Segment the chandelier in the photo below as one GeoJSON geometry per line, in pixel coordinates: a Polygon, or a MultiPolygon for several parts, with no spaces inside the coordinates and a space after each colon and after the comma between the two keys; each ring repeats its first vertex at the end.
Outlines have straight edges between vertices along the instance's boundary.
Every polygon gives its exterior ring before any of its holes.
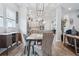
{"type": "Polygon", "coordinates": [[[39,17],[43,16],[44,8],[44,4],[42,3],[38,3],[37,5],[36,3],[36,8],[37,16],[39,17]]]}

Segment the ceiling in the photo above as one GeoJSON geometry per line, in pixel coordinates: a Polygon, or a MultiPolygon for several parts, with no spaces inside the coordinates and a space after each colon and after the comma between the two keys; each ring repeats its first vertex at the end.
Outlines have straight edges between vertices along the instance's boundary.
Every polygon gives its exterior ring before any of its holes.
{"type": "Polygon", "coordinates": [[[44,5],[44,9],[55,8],[56,7],[56,3],[51,4],[53,3],[17,3],[16,5],[20,6],[18,7],[23,7],[24,6],[29,9],[36,10],[36,9],[37,4],[39,8],[41,6],[39,5],[44,5]]]}
{"type": "Polygon", "coordinates": [[[61,6],[63,10],[67,12],[74,11],[79,11],[79,3],[17,3],[15,4],[21,8],[22,7],[28,8],[27,9],[31,11],[32,11],[33,16],[32,14],[32,16],[36,18],[36,14],[35,16],[36,12],[36,7],[38,7],[41,11],[42,7],[39,6],[43,5],[44,7],[44,18],[48,19],[46,18],[47,16],[49,20],[49,18],[53,19],[51,18],[56,16],[56,8],[58,8],[58,6],[61,6]],[[70,7],[70,11],[69,9],[70,7]]]}
{"type": "Polygon", "coordinates": [[[79,3],[64,3],[60,5],[67,11],[68,11],[68,8],[71,8],[71,11],[75,11],[79,10],[79,3]]]}
{"type": "MultiPolygon", "coordinates": [[[[58,3],[60,4],[56,3],[44,3],[44,9],[46,10],[49,9],[54,9],[59,5],[60,5],[66,10],[68,10],[68,8],[71,8],[71,10],[78,10],[79,8],[79,3],[58,3]]],[[[25,7],[29,9],[36,10],[36,6],[39,5],[43,4],[43,3],[18,3],[16,4],[20,7],[26,6],[25,7]]]]}

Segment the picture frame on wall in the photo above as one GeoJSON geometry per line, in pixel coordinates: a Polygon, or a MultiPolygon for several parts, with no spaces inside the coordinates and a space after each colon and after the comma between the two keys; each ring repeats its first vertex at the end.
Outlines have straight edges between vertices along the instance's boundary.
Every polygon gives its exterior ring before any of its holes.
{"type": "Polygon", "coordinates": [[[16,12],[16,23],[18,23],[18,12],[16,12]]]}
{"type": "Polygon", "coordinates": [[[70,19],[70,23],[72,26],[73,22],[73,19],[71,17],[70,19]]]}

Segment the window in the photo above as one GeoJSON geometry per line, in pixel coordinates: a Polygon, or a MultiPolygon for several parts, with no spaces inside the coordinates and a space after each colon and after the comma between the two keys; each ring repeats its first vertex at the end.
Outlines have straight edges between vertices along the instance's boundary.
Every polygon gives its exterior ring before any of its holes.
{"type": "Polygon", "coordinates": [[[7,8],[6,11],[6,19],[7,27],[16,27],[16,12],[13,11],[7,8]]]}
{"type": "Polygon", "coordinates": [[[10,19],[6,19],[7,23],[7,27],[16,27],[16,22],[15,21],[10,19]]]}
{"type": "Polygon", "coordinates": [[[7,8],[6,11],[6,17],[11,19],[16,20],[16,12],[7,8]]]}
{"type": "Polygon", "coordinates": [[[0,27],[3,27],[4,26],[3,21],[3,7],[0,3],[0,27]]]}
{"type": "Polygon", "coordinates": [[[3,18],[0,17],[0,27],[3,27],[4,23],[3,25],[3,18]]]}
{"type": "Polygon", "coordinates": [[[3,7],[0,3],[0,16],[3,16],[3,7]]]}

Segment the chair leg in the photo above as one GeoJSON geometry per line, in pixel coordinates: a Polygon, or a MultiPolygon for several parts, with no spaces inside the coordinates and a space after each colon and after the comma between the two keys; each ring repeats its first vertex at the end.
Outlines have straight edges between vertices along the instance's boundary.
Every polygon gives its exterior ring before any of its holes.
{"type": "Polygon", "coordinates": [[[34,55],[37,56],[39,56],[37,52],[34,51],[34,55]]]}
{"type": "Polygon", "coordinates": [[[28,52],[27,56],[30,56],[30,47],[31,41],[29,41],[28,46],[28,52]]]}
{"type": "Polygon", "coordinates": [[[28,50],[28,45],[27,47],[27,52],[28,50]]]}
{"type": "Polygon", "coordinates": [[[24,49],[24,54],[26,54],[26,45],[24,49]]]}
{"type": "Polygon", "coordinates": [[[34,49],[34,45],[32,45],[32,52],[34,56],[40,56],[38,54],[34,49]]]}
{"type": "Polygon", "coordinates": [[[32,52],[34,55],[34,45],[32,45],[32,52]]]}
{"type": "Polygon", "coordinates": [[[35,56],[34,46],[35,44],[36,46],[36,40],[32,46],[32,52],[35,56]]]}

